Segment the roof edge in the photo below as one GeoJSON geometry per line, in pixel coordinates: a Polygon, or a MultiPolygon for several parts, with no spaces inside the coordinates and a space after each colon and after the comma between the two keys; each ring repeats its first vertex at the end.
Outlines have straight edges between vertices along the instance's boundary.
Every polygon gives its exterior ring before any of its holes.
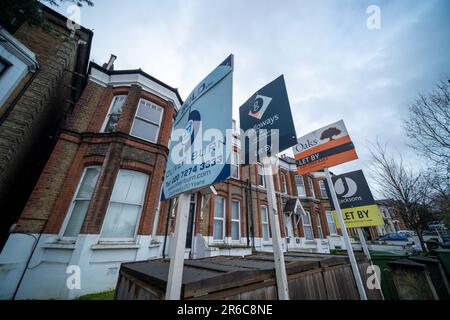
{"type": "Polygon", "coordinates": [[[91,69],[94,68],[110,76],[113,75],[135,74],[139,74],[156,83],[175,93],[175,94],[179,101],[180,105],[182,105],[183,101],[178,91],[179,90],[168,85],[162,81],[152,76],[145,72],[141,69],[136,69],[114,70],[108,70],[96,63],[92,61],[91,60],[88,73],[90,74],[91,69]]]}

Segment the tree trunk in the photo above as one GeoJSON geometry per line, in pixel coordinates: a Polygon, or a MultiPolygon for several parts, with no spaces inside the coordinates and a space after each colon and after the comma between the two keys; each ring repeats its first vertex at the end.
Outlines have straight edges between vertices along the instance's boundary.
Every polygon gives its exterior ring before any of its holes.
{"type": "Polygon", "coordinates": [[[417,235],[419,239],[420,244],[422,249],[422,251],[427,253],[428,251],[427,247],[424,240],[422,230],[416,230],[417,235]]]}

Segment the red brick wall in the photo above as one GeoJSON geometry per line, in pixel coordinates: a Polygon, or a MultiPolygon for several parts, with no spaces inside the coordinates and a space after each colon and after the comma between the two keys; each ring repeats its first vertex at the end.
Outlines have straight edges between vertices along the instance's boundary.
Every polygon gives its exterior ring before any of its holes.
{"type": "MultiPolygon", "coordinates": [[[[171,129],[172,120],[175,114],[174,105],[141,89],[138,85],[133,85],[129,88],[120,88],[104,87],[89,81],[68,122],[67,130],[63,131],[53,152],[19,220],[16,231],[25,232],[40,232],[43,225],[47,223],[45,232],[55,234],[59,233],[71,203],[73,196],[85,167],[99,164],[102,168],[81,230],[81,234],[98,234],[101,229],[115,181],[119,169],[137,170],[146,173],[149,177],[147,190],[138,230],[138,234],[151,234],[154,216],[159,199],[159,194],[168,153],[167,147],[171,129]],[[140,98],[145,98],[165,108],[158,143],[154,144],[129,136],[130,130],[140,98]],[[115,94],[128,94],[129,94],[119,123],[117,132],[104,134],[99,133],[115,94]]],[[[168,206],[162,206],[166,211],[168,206]]]]}

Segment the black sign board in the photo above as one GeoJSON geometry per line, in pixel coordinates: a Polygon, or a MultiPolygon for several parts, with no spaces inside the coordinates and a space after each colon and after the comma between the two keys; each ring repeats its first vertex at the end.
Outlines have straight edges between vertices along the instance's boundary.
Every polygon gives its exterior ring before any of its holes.
{"type": "MultiPolygon", "coordinates": [[[[364,175],[363,171],[359,170],[341,175],[333,176],[332,179],[339,202],[341,209],[345,209],[350,208],[367,206],[375,204],[375,202],[370,189],[364,175]]],[[[326,184],[326,189],[330,200],[331,198],[330,191],[327,182],[326,184]]],[[[336,210],[333,203],[331,200],[331,205],[333,210],[336,210]]]]}
{"type": "Polygon", "coordinates": [[[297,138],[288,97],[284,77],[285,76],[281,76],[261,89],[256,93],[245,103],[240,108],[240,127],[245,133],[250,132],[252,128],[256,134],[241,137],[242,147],[245,152],[245,164],[251,163],[249,155],[250,151],[259,160],[260,155],[274,155],[287,149],[297,144],[297,138]]]}
{"type": "MultiPolygon", "coordinates": [[[[364,176],[363,171],[359,170],[341,175],[332,177],[332,179],[345,224],[347,228],[355,228],[375,226],[380,226],[384,225],[384,222],[378,207],[375,202],[367,182],[364,176]]],[[[335,206],[331,200],[331,204],[333,211],[334,218],[338,223],[335,206]]],[[[330,199],[332,197],[327,183],[326,188],[330,199]]],[[[336,224],[340,229],[340,223],[336,224]]]]}

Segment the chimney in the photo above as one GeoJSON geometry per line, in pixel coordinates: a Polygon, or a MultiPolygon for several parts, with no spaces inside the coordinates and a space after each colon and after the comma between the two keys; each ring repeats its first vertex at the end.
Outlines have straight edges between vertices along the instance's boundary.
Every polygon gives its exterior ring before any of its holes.
{"type": "Polygon", "coordinates": [[[109,61],[103,65],[104,68],[109,71],[113,71],[114,69],[114,62],[115,62],[117,58],[118,57],[112,54],[111,55],[109,61]]]}

